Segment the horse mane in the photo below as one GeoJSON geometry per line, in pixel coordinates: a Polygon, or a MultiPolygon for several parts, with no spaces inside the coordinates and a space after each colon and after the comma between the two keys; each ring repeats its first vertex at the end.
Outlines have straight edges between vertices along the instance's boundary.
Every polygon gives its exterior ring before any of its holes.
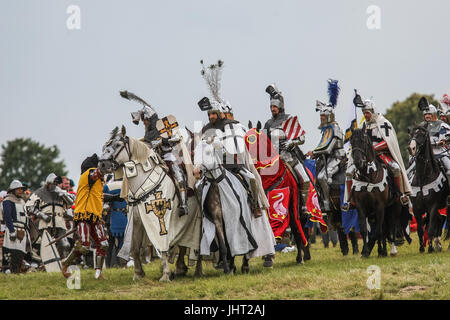
{"type": "Polygon", "coordinates": [[[145,143],[140,141],[135,138],[131,137],[128,137],[129,141],[130,150],[131,156],[131,160],[135,161],[137,163],[143,163],[147,160],[150,155],[150,149],[145,143]]]}

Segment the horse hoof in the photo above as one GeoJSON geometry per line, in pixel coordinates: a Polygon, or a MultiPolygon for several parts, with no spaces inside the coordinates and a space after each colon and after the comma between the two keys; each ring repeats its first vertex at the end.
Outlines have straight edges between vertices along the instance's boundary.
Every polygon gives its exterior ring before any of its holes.
{"type": "Polygon", "coordinates": [[[177,269],[176,268],[174,276],[177,277],[182,277],[186,276],[186,275],[188,271],[188,269],[185,265],[183,268],[177,269]]]}
{"type": "Polygon", "coordinates": [[[419,251],[420,253],[424,253],[425,252],[425,248],[424,247],[420,247],[419,251]]]}
{"type": "Polygon", "coordinates": [[[165,274],[165,275],[162,276],[159,280],[159,282],[171,282],[170,276],[165,274]]]}
{"type": "Polygon", "coordinates": [[[242,266],[241,269],[242,274],[248,274],[249,272],[249,268],[247,265],[246,267],[242,266]]]}
{"type": "Polygon", "coordinates": [[[195,272],[194,275],[194,277],[199,278],[204,277],[205,274],[202,272],[195,272]]]}
{"type": "Polygon", "coordinates": [[[391,258],[392,257],[395,257],[399,254],[397,253],[390,253],[391,258]]]}
{"type": "Polygon", "coordinates": [[[273,260],[271,259],[269,260],[264,260],[263,267],[268,268],[272,268],[273,266],[273,260]]]}
{"type": "Polygon", "coordinates": [[[359,250],[360,249],[357,248],[353,249],[353,255],[359,254],[359,250]]]}
{"type": "Polygon", "coordinates": [[[134,274],[133,279],[133,281],[138,281],[144,278],[145,276],[145,274],[134,274]]]}
{"type": "Polygon", "coordinates": [[[305,253],[304,257],[304,261],[308,261],[311,260],[311,257],[309,253],[310,252],[306,253],[305,253]]]}

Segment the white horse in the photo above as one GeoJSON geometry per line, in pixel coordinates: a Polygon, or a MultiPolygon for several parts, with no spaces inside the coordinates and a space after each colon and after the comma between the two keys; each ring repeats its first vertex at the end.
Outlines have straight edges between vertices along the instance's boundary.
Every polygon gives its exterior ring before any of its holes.
{"type": "MultiPolygon", "coordinates": [[[[126,131],[123,125],[120,133],[117,126],[111,133],[111,137],[103,147],[103,153],[99,162],[99,168],[102,173],[116,172],[114,174],[123,177],[121,197],[127,198],[128,206],[128,222],[125,234],[124,244],[119,254],[122,258],[129,258],[130,253],[134,260],[134,280],[145,276],[141,260],[140,249],[147,246],[150,242],[155,248],[161,258],[163,274],[159,281],[170,281],[171,275],[169,264],[169,254],[176,249],[180,249],[176,266],[175,275],[184,274],[188,271],[184,261],[185,248],[190,248],[190,257],[193,261],[198,259],[201,224],[201,218],[197,200],[195,196],[188,198],[189,214],[180,217],[178,213],[179,201],[174,183],[168,174],[167,166],[154,150],[139,140],[126,136],[126,131]]],[[[201,274],[201,263],[197,263],[196,274],[201,274]]]]}
{"type": "MultiPolygon", "coordinates": [[[[223,145],[219,142],[211,140],[201,142],[195,147],[194,164],[201,167],[203,178],[198,182],[197,186],[200,192],[203,212],[203,233],[200,248],[200,255],[209,255],[212,242],[217,237],[220,256],[225,273],[234,273],[236,268],[234,262],[235,256],[244,255],[241,271],[245,274],[249,272],[248,259],[255,257],[275,254],[274,247],[276,243],[266,213],[258,217],[253,216],[247,191],[237,177],[224,168],[222,160],[223,145]]],[[[254,177],[250,171],[240,170],[243,179],[247,180],[254,177]]]]}

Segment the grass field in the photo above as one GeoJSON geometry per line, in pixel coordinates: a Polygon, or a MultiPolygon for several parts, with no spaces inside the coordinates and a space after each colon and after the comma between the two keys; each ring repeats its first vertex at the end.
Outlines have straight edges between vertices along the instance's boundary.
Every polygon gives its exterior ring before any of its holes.
{"type": "Polygon", "coordinates": [[[181,300],[186,299],[195,300],[199,299],[240,300],[253,299],[257,300],[274,299],[292,300],[305,299],[450,299],[450,251],[447,251],[448,242],[444,242],[444,252],[419,254],[417,237],[414,233],[412,244],[399,247],[399,256],[393,257],[377,258],[376,246],[369,259],[361,259],[359,255],[342,256],[338,247],[324,248],[321,242],[313,244],[311,254],[313,259],[300,266],[295,263],[296,252],[276,254],[274,266],[272,269],[263,268],[261,258],[250,260],[250,273],[246,275],[240,273],[241,256],[237,258],[238,273],[234,275],[225,275],[220,271],[213,268],[210,262],[204,264],[204,278],[194,278],[194,268],[190,268],[186,277],[176,279],[169,283],[159,283],[160,265],[159,260],[145,265],[146,278],[138,282],[133,282],[133,269],[108,269],[104,271],[105,281],[94,280],[94,270],[81,270],[81,288],[77,290],[67,289],[66,280],[60,273],[51,274],[43,272],[38,272],[19,275],[10,275],[0,274],[0,299],[144,299],[181,300]],[[380,266],[381,272],[381,289],[368,289],[366,283],[369,276],[366,269],[372,265],[380,266]]]}

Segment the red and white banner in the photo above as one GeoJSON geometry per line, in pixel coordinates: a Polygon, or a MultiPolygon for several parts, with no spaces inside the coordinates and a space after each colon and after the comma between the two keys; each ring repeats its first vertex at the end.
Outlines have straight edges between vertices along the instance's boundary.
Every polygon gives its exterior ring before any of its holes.
{"type": "Polygon", "coordinates": [[[282,128],[285,133],[288,140],[292,140],[304,135],[305,131],[302,129],[297,116],[293,116],[295,117],[291,117],[283,122],[282,124],[282,128]]]}

